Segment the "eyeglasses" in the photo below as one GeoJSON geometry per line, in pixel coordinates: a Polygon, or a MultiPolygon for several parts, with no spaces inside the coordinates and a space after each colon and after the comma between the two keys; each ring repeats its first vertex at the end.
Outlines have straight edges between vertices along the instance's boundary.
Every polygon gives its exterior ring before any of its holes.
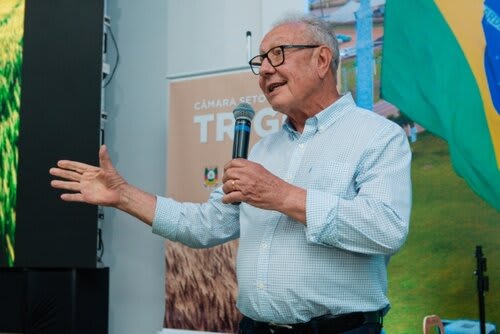
{"type": "Polygon", "coordinates": [[[305,49],[316,48],[321,45],[281,45],[272,48],[265,53],[256,56],[252,58],[249,62],[252,71],[255,75],[259,75],[261,66],[265,58],[268,60],[271,66],[276,67],[282,65],[285,61],[285,55],[284,50],[290,48],[305,49]]]}

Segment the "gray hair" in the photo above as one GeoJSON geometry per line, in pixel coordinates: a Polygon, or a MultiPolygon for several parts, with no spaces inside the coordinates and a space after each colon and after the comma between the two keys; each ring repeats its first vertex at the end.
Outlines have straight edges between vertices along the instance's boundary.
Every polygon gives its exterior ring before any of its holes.
{"type": "Polygon", "coordinates": [[[332,50],[333,56],[332,61],[330,65],[333,73],[335,74],[338,68],[340,59],[338,42],[334,31],[333,27],[323,20],[322,20],[311,15],[297,14],[288,14],[273,24],[272,29],[282,25],[291,24],[304,24],[307,30],[310,34],[311,42],[327,45],[332,50]]]}

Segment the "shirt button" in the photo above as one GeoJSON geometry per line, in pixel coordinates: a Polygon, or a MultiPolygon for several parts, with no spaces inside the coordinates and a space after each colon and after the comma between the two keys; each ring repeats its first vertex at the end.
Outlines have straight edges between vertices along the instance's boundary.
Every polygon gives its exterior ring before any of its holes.
{"type": "Polygon", "coordinates": [[[267,249],[268,248],[268,244],[264,242],[264,244],[263,242],[261,246],[262,248],[263,249],[267,249]]]}
{"type": "Polygon", "coordinates": [[[298,145],[300,149],[304,149],[305,145],[306,144],[300,144],[298,145]]]}
{"type": "Polygon", "coordinates": [[[257,288],[260,289],[264,289],[265,286],[264,285],[262,282],[258,282],[260,283],[257,283],[257,288]]]}

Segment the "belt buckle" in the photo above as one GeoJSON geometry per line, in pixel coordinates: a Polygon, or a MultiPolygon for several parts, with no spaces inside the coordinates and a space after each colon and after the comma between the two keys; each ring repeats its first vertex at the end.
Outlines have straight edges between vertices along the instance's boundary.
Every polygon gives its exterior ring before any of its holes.
{"type": "Polygon", "coordinates": [[[293,326],[292,325],[284,324],[279,324],[271,322],[270,324],[269,322],[269,326],[272,327],[284,328],[289,329],[293,329],[293,326]]]}
{"type": "Polygon", "coordinates": [[[291,325],[285,324],[279,324],[271,322],[268,324],[270,332],[273,333],[277,330],[281,328],[282,329],[292,330],[295,328],[291,325]]]}

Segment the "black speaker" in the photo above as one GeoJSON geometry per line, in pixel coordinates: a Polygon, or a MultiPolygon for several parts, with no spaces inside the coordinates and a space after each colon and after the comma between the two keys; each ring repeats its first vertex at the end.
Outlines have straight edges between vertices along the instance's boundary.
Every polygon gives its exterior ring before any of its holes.
{"type": "Polygon", "coordinates": [[[109,268],[63,269],[35,269],[5,268],[0,270],[0,332],[32,334],[85,334],[89,333],[98,334],[104,334],[108,333],[109,281],[109,268]]]}

